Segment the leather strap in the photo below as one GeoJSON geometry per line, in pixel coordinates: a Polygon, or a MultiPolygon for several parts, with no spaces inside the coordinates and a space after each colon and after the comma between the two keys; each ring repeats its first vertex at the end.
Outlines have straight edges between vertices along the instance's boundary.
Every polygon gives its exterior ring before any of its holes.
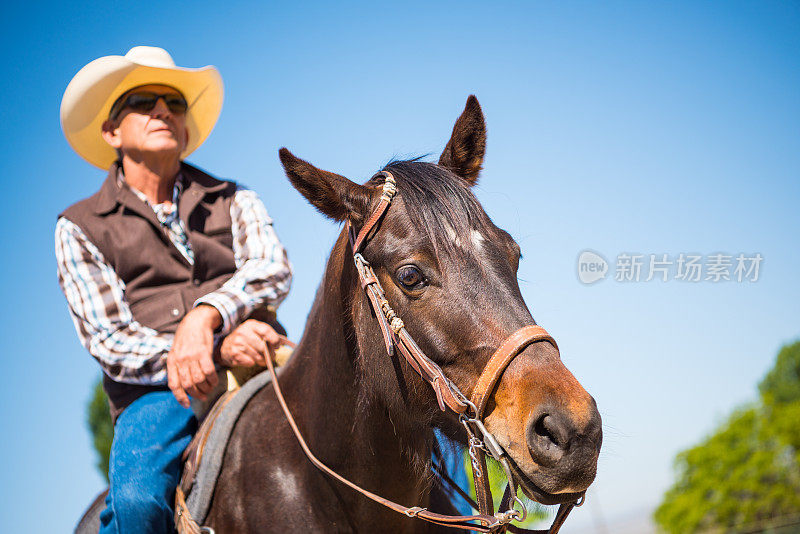
{"type": "Polygon", "coordinates": [[[459,415],[467,412],[469,405],[462,400],[463,396],[446,376],[440,367],[423,353],[405,328],[402,328],[395,338],[400,351],[412,365],[417,364],[421,370],[420,374],[431,386],[435,392],[440,409],[444,412],[446,407],[459,415]]]}
{"type": "Polygon", "coordinates": [[[380,313],[382,301],[386,301],[374,272],[370,269],[367,277],[363,277],[360,271],[361,280],[361,284],[365,291],[377,318],[387,352],[391,358],[394,354],[394,345],[388,321],[384,313],[380,313]]]}
{"type": "Polygon", "coordinates": [[[494,505],[485,454],[481,448],[476,448],[473,452],[473,484],[475,489],[478,506],[478,510],[482,513],[494,513],[494,505]]]}
{"type": "Polygon", "coordinates": [[[415,371],[430,384],[436,394],[438,404],[441,410],[445,411],[448,407],[456,413],[461,414],[466,412],[469,406],[464,402],[463,397],[445,375],[441,368],[423,353],[405,328],[404,324],[391,308],[387,300],[384,292],[372,268],[359,254],[355,257],[361,285],[364,289],[377,319],[388,354],[393,357],[395,346],[415,371]]]}
{"type": "Polygon", "coordinates": [[[509,336],[495,352],[485,367],[474,388],[470,399],[477,409],[476,418],[482,419],[484,410],[494,388],[505,370],[514,358],[529,345],[538,341],[548,341],[558,350],[557,344],[554,339],[549,335],[545,329],[537,325],[530,325],[521,328],[509,336]]]}
{"type": "Polygon", "coordinates": [[[351,238],[351,244],[354,254],[360,251],[372,230],[376,227],[387,210],[396,191],[396,183],[394,178],[390,172],[386,171],[381,171],[374,176],[384,176],[384,182],[382,195],[379,204],[370,217],[365,223],[355,239],[351,238]]]}
{"type": "Polygon", "coordinates": [[[188,508],[183,490],[180,485],[176,488],[175,503],[175,528],[178,534],[202,534],[202,528],[192,517],[188,508]]]}
{"type": "Polygon", "coordinates": [[[565,522],[569,514],[576,505],[575,503],[566,503],[560,505],[551,527],[548,529],[525,529],[525,528],[510,524],[506,526],[507,532],[515,534],[558,534],[558,533],[565,522]]]}
{"type": "MultiPolygon", "coordinates": [[[[543,340],[548,341],[557,348],[555,341],[543,328],[537,325],[530,325],[521,328],[509,336],[493,354],[476,383],[471,396],[471,400],[476,410],[475,419],[482,420],[486,406],[495,386],[508,366],[519,353],[532,343],[543,340]]],[[[492,513],[494,505],[490,484],[488,480],[485,454],[483,449],[475,449],[473,457],[473,478],[479,510],[483,513],[492,513]]]]}
{"type": "Polygon", "coordinates": [[[348,220],[346,226],[361,285],[367,294],[380,327],[387,352],[390,356],[394,356],[394,347],[397,346],[404,357],[416,372],[426,380],[434,389],[440,409],[444,412],[447,406],[458,414],[465,413],[468,408],[454,388],[439,366],[429,359],[417,345],[405,329],[402,322],[390,307],[383,290],[371,266],[359,254],[366,240],[382,219],[386,212],[396,191],[396,181],[389,171],[382,171],[375,176],[384,176],[384,181],[381,199],[377,207],[356,236],[348,220]]]}
{"type": "MultiPolygon", "coordinates": [[[[506,526],[507,531],[512,533],[529,534],[557,534],[564,523],[569,513],[576,505],[572,503],[560,505],[553,523],[549,529],[527,529],[510,524],[506,526]]],[[[434,465],[434,471],[438,478],[441,487],[446,490],[445,485],[446,485],[460,496],[474,509],[478,509],[478,504],[462,489],[458,485],[445,471],[442,459],[440,455],[436,457],[440,463],[434,465]]],[[[511,505],[511,486],[509,483],[506,488],[500,504],[500,509],[508,509],[511,505]]]]}

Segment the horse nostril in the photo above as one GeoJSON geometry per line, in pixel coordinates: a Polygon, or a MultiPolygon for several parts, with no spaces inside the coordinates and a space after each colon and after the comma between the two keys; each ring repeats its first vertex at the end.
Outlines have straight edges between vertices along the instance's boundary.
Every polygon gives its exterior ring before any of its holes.
{"type": "Polygon", "coordinates": [[[534,428],[536,434],[548,440],[558,447],[560,445],[558,437],[552,428],[553,418],[548,414],[544,414],[539,417],[535,423],[534,428]]]}
{"type": "Polygon", "coordinates": [[[552,466],[563,456],[566,451],[569,442],[566,430],[557,417],[548,413],[542,413],[528,425],[526,436],[529,450],[534,460],[539,464],[545,466],[552,466]]]}

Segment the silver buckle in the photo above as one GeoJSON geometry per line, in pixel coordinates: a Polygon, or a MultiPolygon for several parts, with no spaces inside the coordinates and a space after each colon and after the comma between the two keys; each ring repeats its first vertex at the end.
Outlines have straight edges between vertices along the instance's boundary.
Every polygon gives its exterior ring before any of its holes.
{"type": "Polygon", "coordinates": [[[512,497],[509,510],[503,512],[499,512],[495,516],[498,522],[496,526],[506,525],[513,520],[524,521],[527,517],[527,509],[522,501],[517,495],[517,490],[508,460],[505,452],[496,439],[485,427],[481,421],[476,418],[470,418],[462,414],[459,418],[468,435],[469,453],[472,463],[474,477],[478,478],[482,477],[477,456],[476,450],[480,449],[489,454],[502,465],[512,497]],[[471,425],[477,429],[481,436],[476,435],[471,425]],[[516,509],[517,504],[520,509],[516,509]]]}
{"type": "Polygon", "coordinates": [[[505,452],[496,439],[485,427],[481,421],[475,418],[470,418],[462,414],[459,418],[461,423],[465,428],[470,439],[470,448],[477,447],[483,450],[499,462],[505,454],[505,452]],[[474,425],[480,433],[480,437],[475,434],[469,426],[474,425]]]}

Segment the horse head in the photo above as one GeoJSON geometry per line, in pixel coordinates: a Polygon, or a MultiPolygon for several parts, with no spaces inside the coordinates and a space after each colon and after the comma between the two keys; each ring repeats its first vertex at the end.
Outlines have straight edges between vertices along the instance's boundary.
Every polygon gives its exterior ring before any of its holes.
{"type": "MultiPolygon", "coordinates": [[[[494,353],[512,333],[535,322],[521,295],[517,275],[521,248],[508,233],[494,225],[471,191],[479,176],[485,151],[486,133],[483,114],[476,98],[471,95],[437,164],[417,160],[392,162],[384,168],[395,179],[397,193],[379,225],[370,235],[361,253],[373,268],[390,305],[420,348],[431,358],[458,389],[468,397],[494,353]]],[[[594,480],[602,437],[601,420],[594,400],[564,365],[554,344],[541,341],[529,344],[512,359],[490,393],[483,422],[508,455],[515,476],[529,497],[546,504],[573,502],[594,480]]],[[[353,331],[357,365],[362,382],[369,384],[369,395],[383,404],[392,421],[418,427],[439,426],[456,439],[466,440],[455,414],[440,412],[433,390],[396,353],[389,358],[374,312],[359,285],[350,259],[351,299],[344,305],[353,331]]],[[[362,185],[339,175],[316,168],[282,148],[279,155],[291,183],[318,210],[335,221],[347,221],[358,232],[378,207],[385,175],[380,173],[362,185]]],[[[344,234],[339,241],[340,253],[347,254],[344,234]]]]}

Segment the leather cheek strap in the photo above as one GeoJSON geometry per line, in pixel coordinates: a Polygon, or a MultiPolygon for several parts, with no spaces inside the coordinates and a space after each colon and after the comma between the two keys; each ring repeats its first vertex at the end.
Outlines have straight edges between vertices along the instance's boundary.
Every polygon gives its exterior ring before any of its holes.
{"type": "Polygon", "coordinates": [[[474,388],[471,397],[471,401],[477,408],[476,418],[481,419],[487,403],[495,386],[510,363],[519,353],[532,343],[540,341],[548,341],[558,350],[556,342],[545,329],[537,325],[528,325],[518,330],[508,337],[495,352],[485,367],[474,388]]]}
{"type": "Polygon", "coordinates": [[[375,176],[383,176],[385,181],[383,185],[382,194],[378,205],[369,218],[363,225],[357,237],[350,231],[351,227],[349,219],[347,222],[348,230],[352,248],[354,254],[360,251],[366,240],[370,237],[370,233],[375,229],[385,213],[388,209],[397,190],[395,179],[391,173],[387,171],[381,171],[375,176]]]}
{"type": "MultiPolygon", "coordinates": [[[[508,337],[493,354],[477,381],[472,393],[471,400],[476,409],[475,418],[482,421],[485,409],[495,387],[508,366],[519,353],[532,343],[539,341],[548,341],[558,350],[555,340],[549,335],[545,329],[537,325],[529,325],[519,329],[508,337]]],[[[475,451],[473,468],[477,469],[483,476],[474,476],[474,483],[479,510],[483,513],[493,513],[494,507],[491,488],[488,480],[485,454],[481,448],[475,451]]],[[[557,532],[558,527],[553,531],[551,526],[551,532],[557,532]]]]}

